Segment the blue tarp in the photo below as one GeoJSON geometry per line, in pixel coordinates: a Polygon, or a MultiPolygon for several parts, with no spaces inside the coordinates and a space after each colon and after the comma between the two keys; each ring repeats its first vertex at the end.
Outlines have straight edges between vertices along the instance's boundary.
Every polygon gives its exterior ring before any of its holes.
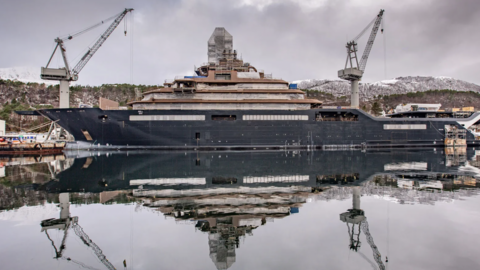
{"type": "Polygon", "coordinates": [[[289,89],[297,89],[297,84],[290,84],[289,87],[289,89]]]}
{"type": "Polygon", "coordinates": [[[184,78],[207,78],[207,76],[184,76],[184,78]]]}

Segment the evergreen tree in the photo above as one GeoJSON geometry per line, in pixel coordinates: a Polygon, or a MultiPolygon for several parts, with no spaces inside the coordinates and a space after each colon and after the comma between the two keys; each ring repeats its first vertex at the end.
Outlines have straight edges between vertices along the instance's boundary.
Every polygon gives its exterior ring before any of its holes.
{"type": "Polygon", "coordinates": [[[375,101],[372,106],[372,110],[371,108],[372,113],[376,116],[380,115],[382,111],[382,109],[379,104],[379,103],[375,101]]]}

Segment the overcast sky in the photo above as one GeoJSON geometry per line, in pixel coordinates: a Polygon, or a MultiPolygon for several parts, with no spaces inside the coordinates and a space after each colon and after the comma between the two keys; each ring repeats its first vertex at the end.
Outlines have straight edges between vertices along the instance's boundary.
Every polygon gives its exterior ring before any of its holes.
{"type": "MultiPolygon", "coordinates": [[[[67,35],[87,27],[120,12],[126,7],[135,8],[134,14],[127,17],[128,32],[125,38],[123,21],[80,73],[78,83],[94,85],[110,83],[163,84],[164,80],[180,75],[191,75],[194,67],[207,61],[207,41],[215,27],[224,26],[233,36],[233,46],[244,60],[274,76],[290,81],[304,79],[336,79],[337,71],[344,67],[346,57],[345,46],[347,40],[357,35],[378,13],[381,8],[385,9],[385,35],[378,34],[369,59],[363,81],[370,82],[401,76],[429,75],[434,76],[448,76],[480,84],[480,59],[478,52],[480,41],[480,1],[476,0],[321,0],[317,1],[305,0],[131,0],[41,0],[0,0],[0,68],[23,66],[44,67],[54,49],[54,37],[67,35]]],[[[68,58],[72,66],[86,50],[108,26],[103,26],[66,43],[68,58]]],[[[51,66],[60,68],[63,64],[60,57],[55,57],[51,66]]],[[[368,32],[359,42],[361,53],[368,37],[368,32]]]]}

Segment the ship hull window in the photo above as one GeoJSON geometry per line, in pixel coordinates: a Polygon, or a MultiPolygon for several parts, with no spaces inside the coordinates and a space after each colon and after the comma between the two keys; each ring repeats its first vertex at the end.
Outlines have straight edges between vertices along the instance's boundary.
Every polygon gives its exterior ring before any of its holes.
{"type": "Polygon", "coordinates": [[[216,177],[212,177],[212,184],[236,184],[237,182],[237,178],[231,177],[226,177],[218,176],[216,177]]]}
{"type": "Polygon", "coordinates": [[[345,113],[341,112],[317,112],[315,120],[318,121],[358,121],[358,115],[353,114],[349,112],[345,113]]]}
{"type": "Polygon", "coordinates": [[[236,119],[236,115],[212,115],[212,120],[215,121],[235,121],[236,119]]]}
{"type": "Polygon", "coordinates": [[[215,80],[231,80],[231,75],[229,74],[216,74],[215,76],[215,80]]]}
{"type": "Polygon", "coordinates": [[[308,120],[308,115],[243,115],[243,120],[252,121],[250,120],[258,121],[277,120],[284,120],[293,121],[297,120],[306,121],[308,120]]]}
{"type": "Polygon", "coordinates": [[[427,129],[427,128],[426,124],[409,124],[411,125],[405,124],[384,124],[384,130],[423,130],[427,129]]]}
{"type": "Polygon", "coordinates": [[[244,177],[243,182],[245,184],[269,183],[276,182],[282,183],[283,182],[302,182],[309,181],[309,176],[307,175],[283,175],[281,176],[248,176],[244,177]]]}
{"type": "Polygon", "coordinates": [[[205,115],[130,115],[129,118],[130,121],[205,121],[205,115]]]}

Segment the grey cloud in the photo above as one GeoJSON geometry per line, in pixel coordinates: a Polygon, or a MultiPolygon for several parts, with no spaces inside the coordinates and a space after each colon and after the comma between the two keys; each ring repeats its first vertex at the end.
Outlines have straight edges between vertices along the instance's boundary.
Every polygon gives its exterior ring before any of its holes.
{"type": "MultiPolygon", "coordinates": [[[[361,5],[362,1],[326,1],[317,8],[307,9],[292,1],[275,1],[261,9],[248,5],[239,5],[239,1],[228,0],[164,1],[40,1],[0,1],[0,34],[1,38],[0,67],[25,66],[44,66],[53,48],[53,39],[58,35],[81,29],[128,7],[134,7],[135,28],[133,32],[133,82],[144,84],[162,84],[163,80],[179,75],[190,75],[194,66],[207,61],[207,41],[215,27],[224,26],[234,37],[234,48],[242,55],[244,60],[269,73],[287,80],[314,78],[336,79],[336,71],[344,66],[346,39],[353,37],[362,30],[381,8],[385,9],[385,28],[387,77],[415,75],[450,76],[480,84],[480,80],[477,75],[480,65],[475,53],[480,40],[476,26],[480,25],[480,4],[474,0],[451,1],[447,0],[423,1],[376,1],[369,5],[361,5]]],[[[117,29],[81,73],[79,83],[96,85],[104,83],[130,82],[130,32],[125,38],[122,29],[117,29]]],[[[364,81],[369,82],[385,79],[384,52],[384,38],[379,32],[367,66],[364,81]]],[[[67,44],[71,61],[104,29],[80,38],[67,44]]],[[[360,42],[361,51],[366,43],[367,34],[360,42]]]]}

